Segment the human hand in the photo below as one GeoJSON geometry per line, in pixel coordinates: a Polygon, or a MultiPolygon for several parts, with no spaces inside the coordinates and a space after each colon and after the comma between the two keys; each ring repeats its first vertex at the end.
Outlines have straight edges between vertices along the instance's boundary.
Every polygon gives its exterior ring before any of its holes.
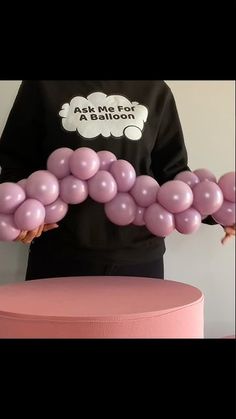
{"type": "Polygon", "coordinates": [[[43,224],[39,227],[38,228],[31,231],[22,231],[15,241],[21,242],[25,244],[31,244],[31,243],[35,238],[40,237],[42,233],[59,227],[59,225],[54,223],[55,224],[43,224]]]}
{"type": "Polygon", "coordinates": [[[231,238],[235,236],[236,232],[236,224],[232,225],[234,226],[224,227],[225,234],[224,238],[222,238],[221,242],[223,245],[231,238]]]}

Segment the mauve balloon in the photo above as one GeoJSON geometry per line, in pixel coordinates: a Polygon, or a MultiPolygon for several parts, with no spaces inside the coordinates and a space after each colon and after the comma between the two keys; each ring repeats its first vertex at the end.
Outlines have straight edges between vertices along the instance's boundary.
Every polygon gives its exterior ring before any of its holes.
{"type": "Polygon", "coordinates": [[[14,216],[10,214],[0,214],[0,241],[13,241],[19,236],[20,232],[20,231],[16,226],[14,222],[14,216]]]}
{"type": "Polygon", "coordinates": [[[110,201],[116,196],[117,192],[117,186],[115,180],[112,175],[108,172],[104,170],[100,170],[90,179],[88,181],[88,186],[89,196],[95,201],[101,203],[105,203],[110,201]]]}
{"type": "Polygon", "coordinates": [[[135,183],[132,189],[131,189],[130,193],[133,197],[138,206],[145,208],[156,202],[158,189],[160,188],[160,187],[156,180],[153,178],[149,176],[145,175],[141,175],[136,178],[135,183]]]}
{"type": "Polygon", "coordinates": [[[0,213],[6,214],[10,214],[14,213],[21,203],[25,200],[26,196],[24,189],[19,185],[15,183],[10,182],[6,182],[1,184],[0,185],[0,213]]]}
{"type": "Polygon", "coordinates": [[[218,184],[221,189],[223,193],[224,199],[231,202],[235,202],[236,195],[235,178],[235,172],[231,172],[224,174],[219,180],[218,184]]]}
{"type": "Polygon", "coordinates": [[[132,223],[134,221],[136,214],[136,205],[134,199],[127,193],[118,193],[115,198],[111,201],[105,204],[104,208],[105,210],[106,215],[111,222],[117,225],[122,226],[128,225],[132,223]]]}
{"type": "Polygon", "coordinates": [[[155,203],[146,209],[144,216],[145,223],[148,230],[154,235],[160,237],[165,237],[172,233],[174,231],[175,227],[174,220],[174,216],[159,204],[155,203]]]}
{"type": "Polygon", "coordinates": [[[185,183],[179,180],[172,180],[174,181],[169,181],[163,184],[159,189],[157,195],[157,200],[160,204],[162,206],[168,211],[172,213],[177,213],[185,211],[187,208],[191,207],[193,200],[193,194],[191,188],[185,183]]]}
{"type": "Polygon", "coordinates": [[[46,170],[39,170],[30,175],[27,180],[26,185],[26,191],[27,197],[38,200],[44,205],[48,205],[54,202],[58,198],[59,194],[59,183],[57,179],[53,174],[46,170]]]}
{"type": "Polygon", "coordinates": [[[193,173],[199,178],[200,182],[205,181],[203,180],[208,180],[213,182],[217,182],[217,180],[215,176],[211,171],[207,169],[202,168],[200,169],[194,170],[193,173]]]}
{"type": "Polygon", "coordinates": [[[112,153],[110,151],[102,150],[97,153],[98,156],[100,161],[100,170],[109,170],[111,163],[117,160],[116,156],[112,153]]]}
{"type": "Polygon", "coordinates": [[[117,184],[118,192],[128,192],[133,186],[135,182],[136,178],[136,174],[135,170],[131,164],[128,161],[120,159],[121,160],[114,161],[111,165],[109,170],[110,172],[113,176],[117,184]]]}
{"type": "Polygon", "coordinates": [[[71,175],[68,176],[61,180],[60,185],[60,198],[65,202],[68,204],[79,204],[83,202],[87,199],[88,195],[88,189],[87,182],[81,180],[71,175]]]}
{"type": "Polygon", "coordinates": [[[138,207],[137,206],[135,218],[133,222],[134,225],[139,226],[143,226],[145,225],[144,216],[144,215],[146,208],[138,207]]]}
{"type": "Polygon", "coordinates": [[[26,179],[22,179],[16,183],[21,186],[23,190],[24,189],[25,191],[27,179],[25,178],[26,179]]]}
{"type": "Polygon", "coordinates": [[[196,210],[194,208],[190,208],[179,214],[175,214],[175,227],[178,232],[182,234],[190,234],[195,232],[200,228],[202,219],[200,213],[196,210]]]}
{"type": "Polygon", "coordinates": [[[174,180],[179,180],[189,185],[191,189],[197,184],[200,182],[200,181],[197,175],[194,173],[190,171],[184,171],[175,176],[174,180]]]}
{"type": "Polygon", "coordinates": [[[45,206],[45,224],[56,223],[64,218],[68,210],[68,204],[63,201],[62,199],[58,198],[55,202],[47,206],[45,206]]]}
{"type": "Polygon", "coordinates": [[[57,177],[57,179],[61,179],[69,175],[70,173],[69,160],[72,154],[73,154],[73,150],[69,148],[65,147],[62,147],[52,152],[47,161],[47,169],[57,177]]]}
{"type": "Polygon", "coordinates": [[[44,224],[45,216],[45,209],[42,203],[34,199],[26,199],[28,200],[24,201],[16,211],[14,215],[14,221],[17,227],[21,230],[27,231],[31,231],[37,228],[41,225],[44,224]]]}
{"type": "Polygon", "coordinates": [[[235,225],[235,203],[228,201],[224,200],[224,201],[222,205],[218,211],[213,214],[212,213],[212,218],[218,223],[226,227],[232,226],[235,225]]]}
{"type": "Polygon", "coordinates": [[[193,192],[194,197],[192,206],[199,211],[200,215],[210,215],[216,212],[220,208],[223,203],[223,194],[221,190],[217,184],[210,181],[206,180],[201,182],[194,187],[193,192]]]}
{"type": "Polygon", "coordinates": [[[93,150],[89,148],[85,147],[82,147],[74,151],[70,158],[69,162],[70,170],[73,175],[79,179],[83,180],[87,180],[89,179],[96,174],[99,169],[100,165],[100,161],[98,156],[96,152],[93,150]]]}

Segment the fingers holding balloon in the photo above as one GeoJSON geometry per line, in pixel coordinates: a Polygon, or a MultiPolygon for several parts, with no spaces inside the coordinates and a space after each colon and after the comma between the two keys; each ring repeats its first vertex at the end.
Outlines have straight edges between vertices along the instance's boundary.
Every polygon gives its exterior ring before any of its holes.
{"type": "Polygon", "coordinates": [[[25,239],[26,236],[28,232],[26,231],[21,231],[19,235],[14,241],[19,242],[20,242],[25,239]]]}
{"type": "Polygon", "coordinates": [[[45,224],[43,228],[43,232],[45,232],[55,229],[59,227],[59,225],[55,223],[51,224],[45,224]]]}
{"type": "Polygon", "coordinates": [[[228,227],[226,227],[224,228],[225,232],[226,233],[224,237],[221,241],[222,245],[225,245],[228,240],[234,237],[235,237],[236,233],[236,225],[228,227]]]}
{"type": "Polygon", "coordinates": [[[44,224],[42,224],[38,229],[37,233],[35,237],[36,238],[40,237],[42,233],[44,228],[44,224]]]}
{"type": "Polygon", "coordinates": [[[59,227],[58,224],[42,224],[41,226],[31,231],[21,231],[19,235],[14,241],[21,242],[24,244],[30,244],[35,238],[39,238],[42,234],[44,232],[46,232],[59,227]]]}
{"type": "Polygon", "coordinates": [[[20,241],[24,244],[31,244],[31,243],[35,238],[40,236],[42,232],[42,226],[40,226],[40,227],[33,230],[32,231],[28,231],[25,237],[20,241]]]}

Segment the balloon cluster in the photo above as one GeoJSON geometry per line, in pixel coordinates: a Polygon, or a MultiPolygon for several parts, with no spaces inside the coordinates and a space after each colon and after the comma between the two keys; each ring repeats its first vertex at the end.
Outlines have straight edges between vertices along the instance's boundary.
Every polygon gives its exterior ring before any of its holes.
{"type": "Polygon", "coordinates": [[[89,148],[83,147],[74,151],[69,148],[59,148],[50,155],[47,161],[47,170],[39,170],[17,183],[6,182],[0,185],[0,241],[12,241],[17,238],[21,230],[30,231],[35,229],[44,223],[55,223],[63,219],[67,212],[69,205],[81,204],[89,197],[95,201],[104,204],[105,214],[112,223],[122,226],[133,224],[137,226],[145,226],[153,234],[164,238],[176,230],[183,234],[189,234],[195,232],[200,226],[202,220],[210,214],[218,224],[229,226],[235,224],[235,172],[226,173],[217,181],[215,176],[207,169],[180,172],[172,181],[165,182],[161,187],[154,178],[146,175],[137,176],[133,166],[126,160],[118,160],[114,154],[106,150],[97,152],[89,148]]]}

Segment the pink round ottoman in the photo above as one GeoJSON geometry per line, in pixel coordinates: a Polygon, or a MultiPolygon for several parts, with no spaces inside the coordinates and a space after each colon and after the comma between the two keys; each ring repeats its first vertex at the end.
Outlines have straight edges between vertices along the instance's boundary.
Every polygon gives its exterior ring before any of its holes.
{"type": "Polygon", "coordinates": [[[204,320],[203,312],[204,306],[204,299],[201,291],[192,286],[177,282],[149,278],[108,276],[104,277],[74,277],[45,279],[0,286],[0,338],[203,338],[204,320]]]}
{"type": "Polygon", "coordinates": [[[228,336],[224,336],[223,339],[236,339],[236,336],[234,335],[226,335],[228,336]]]}

